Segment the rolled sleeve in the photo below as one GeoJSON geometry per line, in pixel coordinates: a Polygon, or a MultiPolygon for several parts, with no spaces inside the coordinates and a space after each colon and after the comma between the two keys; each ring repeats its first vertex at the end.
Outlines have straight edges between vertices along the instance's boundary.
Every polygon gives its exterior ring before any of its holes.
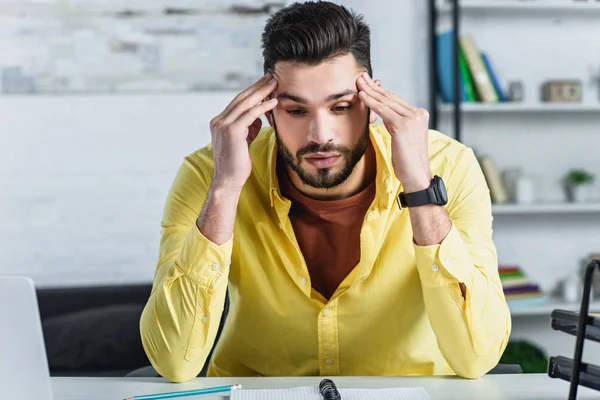
{"type": "Polygon", "coordinates": [[[456,226],[453,221],[450,231],[444,239],[441,244],[425,246],[414,245],[417,268],[421,279],[422,285],[429,287],[439,287],[451,284],[471,282],[473,274],[475,270],[472,259],[466,247],[456,226]]]}
{"type": "Polygon", "coordinates": [[[221,245],[216,244],[205,237],[196,226],[193,226],[188,233],[184,240],[182,250],[177,265],[186,277],[193,281],[210,290],[214,290],[216,285],[222,278],[227,276],[231,263],[231,257],[233,242],[233,236],[226,242],[221,245]]]}

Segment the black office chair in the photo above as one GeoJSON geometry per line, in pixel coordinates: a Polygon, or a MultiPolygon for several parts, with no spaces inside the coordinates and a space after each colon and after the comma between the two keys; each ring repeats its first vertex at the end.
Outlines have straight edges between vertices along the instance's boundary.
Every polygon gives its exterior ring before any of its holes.
{"type": "Polygon", "coordinates": [[[498,365],[488,372],[488,374],[522,374],[523,372],[521,365],[517,364],[498,364],[498,365]]]}

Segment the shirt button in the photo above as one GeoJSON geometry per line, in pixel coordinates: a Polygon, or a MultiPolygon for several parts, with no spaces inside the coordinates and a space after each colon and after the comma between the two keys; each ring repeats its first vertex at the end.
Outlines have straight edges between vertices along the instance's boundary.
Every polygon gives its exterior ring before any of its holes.
{"type": "Polygon", "coordinates": [[[220,264],[218,263],[214,263],[212,267],[214,271],[219,271],[220,269],[220,264]]]}
{"type": "Polygon", "coordinates": [[[306,278],[302,278],[300,281],[301,284],[304,285],[307,283],[307,279],[306,278]]]}
{"type": "Polygon", "coordinates": [[[201,319],[202,322],[205,323],[209,321],[207,320],[209,320],[207,316],[203,316],[201,319]]]}
{"type": "Polygon", "coordinates": [[[329,359],[325,362],[329,365],[333,365],[334,363],[335,362],[331,359],[329,359]]]}
{"type": "Polygon", "coordinates": [[[432,271],[437,272],[439,270],[439,266],[436,264],[435,263],[432,267],[432,271]]]}
{"type": "Polygon", "coordinates": [[[326,309],[325,309],[323,313],[324,316],[327,317],[330,315],[330,311],[326,309]]]}

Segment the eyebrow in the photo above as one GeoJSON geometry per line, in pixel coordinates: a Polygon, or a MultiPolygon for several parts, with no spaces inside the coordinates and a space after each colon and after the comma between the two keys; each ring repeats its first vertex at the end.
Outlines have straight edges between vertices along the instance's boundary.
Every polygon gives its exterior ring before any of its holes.
{"type": "MultiPolygon", "coordinates": [[[[288,99],[298,103],[304,104],[308,104],[307,100],[299,96],[286,92],[282,92],[276,97],[279,99],[288,99]]],[[[348,89],[347,90],[337,93],[331,95],[327,97],[324,101],[326,103],[333,101],[345,96],[352,94],[356,94],[357,92],[356,90],[348,89]]]]}

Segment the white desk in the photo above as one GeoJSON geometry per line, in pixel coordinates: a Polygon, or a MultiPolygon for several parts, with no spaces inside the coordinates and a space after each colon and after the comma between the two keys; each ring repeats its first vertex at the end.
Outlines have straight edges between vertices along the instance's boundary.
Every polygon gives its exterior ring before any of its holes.
{"type": "MultiPolygon", "coordinates": [[[[432,400],[517,400],[563,400],[568,398],[569,382],[550,378],[544,374],[526,374],[522,375],[489,375],[477,380],[466,380],[457,378],[403,377],[374,377],[360,378],[346,377],[332,378],[338,387],[365,387],[372,388],[395,387],[424,387],[432,400]]],[[[159,378],[69,378],[53,377],[52,382],[55,400],[118,400],[137,395],[193,389],[239,383],[245,388],[270,388],[317,385],[321,381],[320,377],[302,378],[201,378],[185,384],[173,384],[159,378]]],[[[599,399],[600,393],[580,386],[577,398],[583,400],[599,399]]],[[[206,395],[186,398],[193,399],[214,400],[223,399],[223,396],[206,395]]]]}

